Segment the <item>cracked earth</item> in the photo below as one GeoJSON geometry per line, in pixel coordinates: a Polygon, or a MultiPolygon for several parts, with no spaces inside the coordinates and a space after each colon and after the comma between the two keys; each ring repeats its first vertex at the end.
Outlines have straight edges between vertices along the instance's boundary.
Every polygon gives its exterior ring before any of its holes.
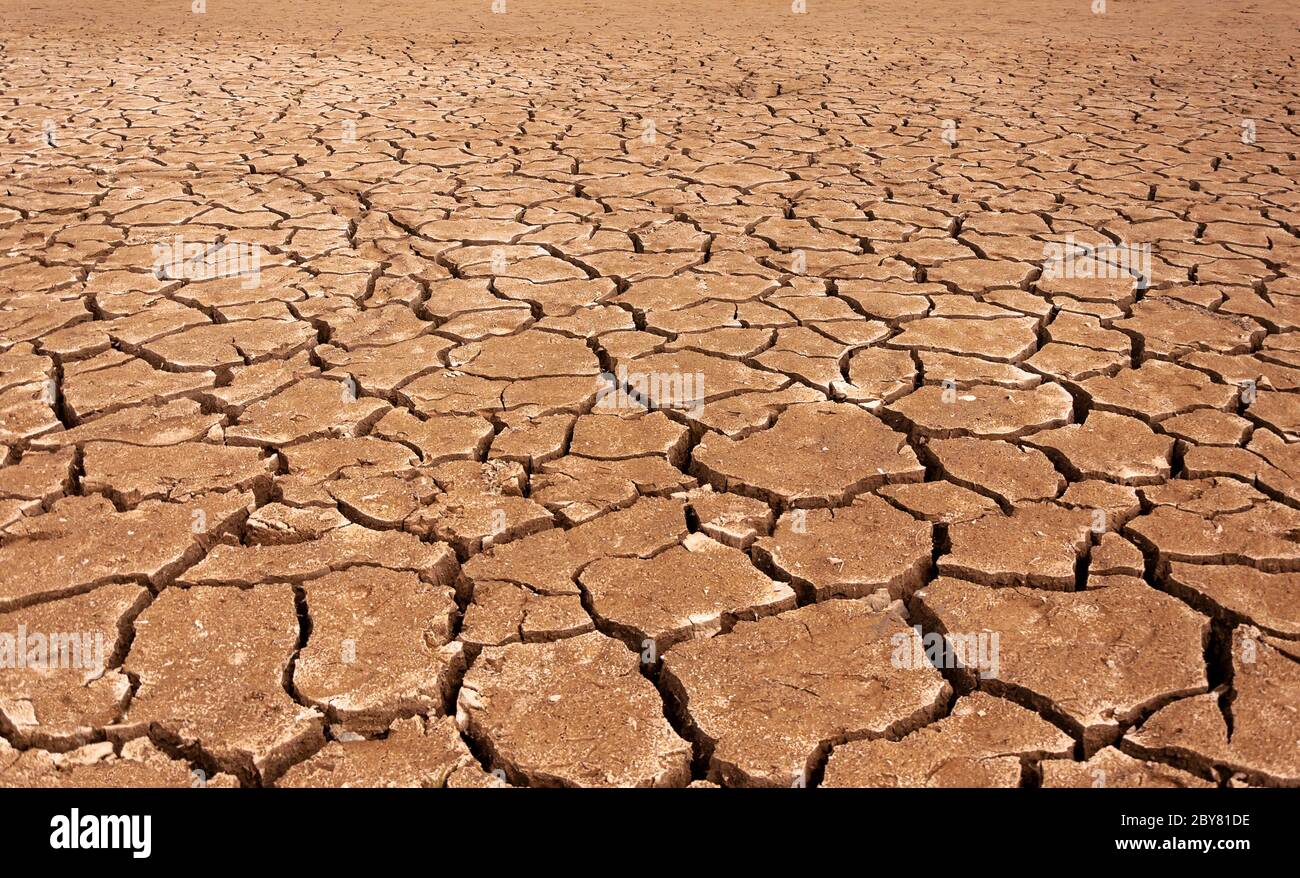
{"type": "Polygon", "coordinates": [[[4,0],[0,59],[0,786],[1300,786],[1300,224],[1295,11],[1279,1],[1169,3],[948,2],[938,14],[888,5],[809,0],[802,16],[782,2],[556,3],[400,3],[359,11],[332,4],[222,2],[31,8],[4,0]],[[99,664],[41,661],[32,634],[102,642],[99,664]]]}

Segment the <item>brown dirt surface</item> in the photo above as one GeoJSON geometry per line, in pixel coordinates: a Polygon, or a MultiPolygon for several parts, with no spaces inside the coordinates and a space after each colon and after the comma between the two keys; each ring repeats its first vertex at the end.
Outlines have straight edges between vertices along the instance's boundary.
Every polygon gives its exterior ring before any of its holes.
{"type": "Polygon", "coordinates": [[[972,786],[1300,786],[1300,199],[1294,3],[1203,0],[907,4],[880,0],[497,0],[314,4],[299,0],[35,5],[0,0],[0,786],[972,786]]]}

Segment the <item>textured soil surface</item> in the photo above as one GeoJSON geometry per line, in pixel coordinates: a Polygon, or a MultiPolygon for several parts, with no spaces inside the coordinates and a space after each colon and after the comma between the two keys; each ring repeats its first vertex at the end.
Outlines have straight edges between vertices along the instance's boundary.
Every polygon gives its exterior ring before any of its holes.
{"type": "Polygon", "coordinates": [[[231,0],[40,5],[0,1],[0,786],[1300,786],[1300,144],[1297,10],[1281,0],[907,3],[759,0],[487,0],[358,4],[231,0]]]}

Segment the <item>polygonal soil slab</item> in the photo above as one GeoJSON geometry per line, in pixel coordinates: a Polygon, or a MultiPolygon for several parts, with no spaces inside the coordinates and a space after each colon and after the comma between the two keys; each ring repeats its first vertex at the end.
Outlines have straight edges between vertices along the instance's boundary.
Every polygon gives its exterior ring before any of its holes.
{"type": "Polygon", "coordinates": [[[221,773],[208,777],[206,773],[182,761],[170,758],[147,739],[139,738],[124,743],[119,754],[110,740],[89,744],[68,752],[52,753],[41,749],[16,750],[0,738],[0,787],[17,788],[86,788],[113,789],[135,787],[151,788],[238,787],[238,781],[230,775],[221,773]]]}
{"type": "MultiPolygon", "coordinates": [[[[1145,550],[1155,552],[1162,562],[1182,561],[1203,564],[1236,564],[1254,567],[1265,572],[1300,571],[1300,545],[1293,537],[1300,527],[1300,510],[1272,501],[1242,483],[1235,483],[1241,487],[1230,496],[1242,502],[1229,511],[1220,509],[1217,499],[1185,508],[1173,505],[1158,505],[1149,513],[1135,518],[1124,526],[1124,533],[1145,550]]],[[[1147,491],[1147,500],[1163,495],[1147,491]]],[[[1161,487],[1182,486],[1175,480],[1161,487]]],[[[1216,491],[1216,496],[1226,496],[1223,491],[1216,491]]],[[[1192,487],[1206,483],[1188,483],[1192,487]]]]}
{"type": "Polygon", "coordinates": [[[499,646],[514,642],[535,643],[576,636],[595,630],[594,621],[585,609],[578,594],[541,594],[519,583],[477,579],[473,583],[472,598],[466,609],[458,638],[465,646],[467,654],[472,657],[484,646],[499,646]]]}
{"type": "Polygon", "coordinates": [[[574,425],[570,449],[571,454],[604,460],[623,460],[644,455],[661,455],[674,467],[683,463],[690,429],[671,420],[662,412],[653,412],[642,416],[630,416],[624,417],[591,415],[579,417],[574,425]]]}
{"type": "Polygon", "coordinates": [[[227,441],[237,445],[280,446],[330,436],[344,437],[360,435],[387,411],[388,405],[384,401],[367,397],[356,398],[345,382],[314,378],[306,378],[265,400],[248,406],[239,417],[239,422],[226,429],[227,441]]]}
{"type": "Polygon", "coordinates": [[[138,404],[157,404],[182,396],[192,396],[196,391],[213,386],[215,376],[213,372],[175,373],[156,370],[142,360],[112,351],[87,361],[72,363],[64,368],[63,397],[68,412],[75,423],[138,404]]]}
{"type": "Polygon", "coordinates": [[[1073,752],[1074,740],[1033,712],[1009,701],[976,691],[956,702],[948,716],[897,741],[881,740],[855,741],[833,748],[821,787],[1019,787],[1025,765],[1046,758],[1066,758],[1073,752]]]}
{"type": "Polygon", "coordinates": [[[533,476],[531,497],[566,524],[581,524],[609,511],[629,506],[640,497],[670,494],[696,486],[697,482],[659,456],[647,456],[621,460],[599,460],[569,455],[558,460],[541,464],[540,472],[533,476]]]}
{"type": "Polygon", "coordinates": [[[46,514],[23,519],[10,526],[7,538],[0,547],[0,609],[9,609],[39,600],[72,595],[111,581],[142,579],[156,585],[165,584],[180,570],[197,559],[212,539],[245,517],[254,497],[245,493],[205,494],[186,503],[146,502],[128,512],[117,512],[105,497],[69,497],[61,499],[46,514]]]}
{"type": "Polygon", "coordinates": [[[314,579],[305,585],[306,608],[312,632],[295,665],[292,685],[303,700],[319,708],[330,720],[362,733],[379,733],[400,716],[443,712],[464,664],[461,644],[451,641],[452,625],[457,611],[451,587],[430,585],[411,573],[364,567],[355,567],[314,579]]]}
{"type": "Polygon", "coordinates": [[[1164,764],[1136,759],[1112,747],[1105,747],[1085,762],[1075,762],[1063,760],[1047,760],[1042,765],[1042,787],[1049,788],[1202,788],[1215,786],[1208,781],[1184,771],[1164,764]]]}
{"type": "Polygon", "coordinates": [[[732,786],[789,786],[806,783],[815,765],[833,745],[861,738],[898,737],[935,718],[946,704],[951,690],[933,666],[900,666],[893,661],[896,635],[905,642],[920,641],[914,630],[893,613],[874,610],[863,600],[834,600],[736,626],[730,633],[706,640],[682,643],[665,656],[661,679],[708,755],[710,779],[732,786]]]}
{"type": "Polygon", "coordinates": [[[742,392],[706,403],[702,412],[692,412],[687,415],[704,427],[732,439],[739,439],[771,427],[782,412],[791,406],[803,403],[822,403],[826,397],[819,391],[801,384],[793,384],[778,390],[767,392],[742,392]]]}
{"type": "Polygon", "coordinates": [[[1007,442],[967,438],[933,439],[926,444],[926,454],[934,459],[948,480],[1007,503],[1055,498],[1064,482],[1048,458],[1038,451],[1019,447],[1007,442]]]}
{"type": "Polygon", "coordinates": [[[488,756],[492,767],[503,769],[512,782],[536,786],[683,786],[690,781],[691,746],[679,738],[664,718],[659,693],[638,671],[639,657],[618,641],[594,631],[579,637],[543,644],[518,644],[484,649],[466,674],[458,699],[457,720],[460,727],[488,756]]]}
{"type": "Polygon", "coordinates": [[[440,788],[456,785],[468,785],[477,779],[484,786],[503,785],[498,779],[483,772],[462,740],[452,717],[429,719],[417,716],[394,721],[383,739],[333,740],[307,759],[289,768],[274,784],[278,787],[301,788],[440,788]]]}
{"type": "Polygon", "coordinates": [[[932,526],[899,510],[878,497],[869,495],[857,498],[851,506],[834,509],[792,510],[782,514],[774,533],[755,542],[754,556],[789,580],[803,597],[819,601],[835,596],[864,597],[884,588],[892,599],[905,596],[921,585],[932,561],[932,526]]]}
{"type": "Polygon", "coordinates": [[[471,583],[490,580],[516,582],[544,595],[580,594],[574,578],[585,565],[601,557],[648,557],[679,542],[687,535],[684,503],[677,500],[651,497],[639,500],[627,509],[613,512],[567,530],[552,529],[497,547],[470,560],[464,567],[464,575],[471,583]]]}
{"type": "Polygon", "coordinates": [[[1157,434],[1143,421],[1103,411],[1096,411],[1089,414],[1085,422],[1038,433],[1025,440],[1027,444],[1042,449],[1074,479],[1104,479],[1132,485],[1155,484],[1169,477],[1174,445],[1173,439],[1157,434]]]}
{"type": "MultiPolygon", "coordinates": [[[[1123,728],[1175,698],[1207,691],[1204,651],[1210,621],[1169,596],[1140,582],[1087,591],[1065,593],[1022,587],[994,588],[942,577],[916,593],[915,600],[922,618],[932,618],[952,644],[955,637],[984,632],[993,647],[996,669],[980,669],[978,687],[1049,712],[1075,731],[1089,754],[1114,741],[1123,728]]],[[[973,681],[975,667],[962,672],[973,681]]]]}
{"type": "Polygon", "coordinates": [[[904,436],[892,430],[872,414],[849,404],[823,403],[792,406],[779,416],[773,428],[737,441],[723,436],[707,435],[694,450],[692,472],[711,483],[715,488],[754,497],[787,508],[804,508],[842,505],[852,496],[889,482],[922,481],[924,471],[904,436]]]}
{"type": "Polygon", "coordinates": [[[1133,306],[1127,319],[1113,322],[1116,328],[1122,328],[1141,337],[1144,351],[1148,356],[1176,358],[1193,350],[1208,350],[1223,353],[1248,352],[1265,334],[1264,328],[1250,319],[1220,314],[1171,299],[1146,299],[1133,306]]]}
{"type": "Polygon", "coordinates": [[[725,546],[697,533],[679,545],[648,559],[611,558],[594,561],[578,577],[598,624],[639,652],[652,645],[656,657],[683,640],[707,637],[728,629],[739,619],[752,619],[795,607],[795,593],[789,586],[770,580],[754,567],[744,552],[725,546]]]}
{"type": "Polygon", "coordinates": [[[299,641],[299,622],[292,590],[287,584],[246,589],[203,587],[166,589],[135,621],[136,636],[123,668],[140,682],[122,723],[122,733],[130,737],[144,735],[207,756],[245,781],[272,778],[288,765],[318,748],[323,742],[323,717],[315,709],[295,703],[285,690],[285,676],[299,641]]]}
{"type": "Polygon", "coordinates": [[[774,516],[770,507],[765,503],[754,498],[714,491],[709,486],[687,493],[690,510],[698,523],[700,532],[724,544],[735,548],[746,549],[760,536],[771,532],[774,516]]]}
{"type": "Polygon", "coordinates": [[[227,368],[270,358],[285,359],[300,350],[306,349],[317,338],[314,328],[306,322],[263,319],[198,326],[143,344],[145,355],[156,361],[160,360],[173,369],[187,371],[227,368]]]}
{"type": "Polygon", "coordinates": [[[367,394],[387,397],[404,384],[416,377],[442,368],[441,354],[454,344],[443,337],[422,336],[395,344],[379,347],[368,347],[352,351],[346,351],[333,345],[318,345],[314,351],[316,358],[329,369],[324,374],[331,378],[354,381],[358,390],[367,394]]]}
{"type": "Polygon", "coordinates": [[[1101,376],[1084,380],[1080,386],[1096,408],[1141,419],[1153,423],[1200,408],[1228,409],[1237,396],[1238,388],[1215,383],[1201,372],[1161,360],[1147,360],[1139,368],[1126,370],[1112,377],[1101,376]]]}
{"type": "Polygon", "coordinates": [[[38,604],[0,614],[0,724],[19,745],[49,747],[89,742],[96,730],[114,723],[130,697],[131,683],[121,671],[110,666],[128,641],[130,621],[149,601],[148,590],[136,584],[111,584],[65,599],[38,604]]]}
{"type": "Polygon", "coordinates": [[[998,510],[998,505],[994,500],[970,490],[945,481],[922,482],[883,486],[876,493],[919,519],[947,524],[974,519],[998,510]]]}
{"type": "Polygon", "coordinates": [[[480,459],[492,441],[494,433],[491,423],[479,416],[445,416],[419,420],[404,409],[393,409],[374,425],[373,435],[405,444],[418,450],[425,465],[434,466],[455,459],[480,459]]]}
{"type": "Polygon", "coordinates": [[[461,346],[449,352],[448,361],[451,367],[467,374],[490,379],[512,379],[580,375],[596,375],[599,370],[598,359],[582,341],[554,333],[537,330],[529,330],[513,336],[494,338],[461,346]]]}
{"type": "Polygon", "coordinates": [[[1037,343],[1037,320],[1031,317],[994,319],[955,319],[943,317],[925,317],[905,323],[902,332],[888,340],[890,345],[905,348],[920,348],[958,354],[973,355],[1005,362],[1018,362],[1033,352],[1037,343]]]}
{"type": "Polygon", "coordinates": [[[1209,615],[1214,615],[1233,622],[1257,626],[1269,633],[1286,638],[1300,638],[1300,572],[1270,573],[1246,566],[1185,563],[1176,561],[1167,565],[1161,577],[1168,590],[1209,615]]]}
{"type": "Polygon", "coordinates": [[[1250,783],[1292,786],[1300,784],[1300,733],[1296,732],[1300,701],[1300,649],[1294,641],[1283,641],[1261,635],[1253,628],[1239,628],[1233,633],[1231,653],[1232,677],[1230,690],[1185,698],[1161,709],[1125,737],[1136,751],[1196,767],[1204,774],[1216,766],[1245,776],[1250,783]]]}
{"type": "Polygon", "coordinates": [[[1029,503],[1014,508],[1011,515],[993,513],[951,525],[948,532],[951,549],[937,560],[939,573],[991,586],[1028,585],[1059,590],[1072,590],[1078,575],[1077,565],[1089,545],[1093,518],[1088,512],[1046,503],[1029,503]]]}
{"type": "Polygon", "coordinates": [[[1026,391],[983,383],[962,389],[937,385],[927,385],[889,405],[888,409],[902,416],[917,435],[943,438],[966,436],[997,439],[1014,439],[1045,429],[1062,426],[1072,421],[1074,400],[1062,386],[1052,383],[1045,383],[1026,391]]]}
{"type": "Polygon", "coordinates": [[[192,400],[184,399],[157,406],[136,406],[112,413],[66,430],[47,433],[32,440],[31,447],[40,450],[47,450],[99,440],[118,442],[137,446],[159,447],[198,439],[208,434],[224,420],[222,415],[202,412],[200,405],[192,400]]]}
{"type": "Polygon", "coordinates": [[[222,544],[214,547],[202,561],[185,571],[178,581],[186,585],[249,585],[272,582],[302,582],[354,566],[383,567],[393,570],[414,572],[423,580],[438,584],[449,584],[456,578],[458,567],[454,552],[445,544],[423,542],[412,534],[372,530],[353,523],[324,532],[318,539],[307,542],[242,546],[222,544]]]}
{"type": "Polygon", "coordinates": [[[148,499],[180,501],[211,491],[250,491],[264,497],[269,490],[275,468],[274,458],[264,456],[262,449],[189,442],[157,448],[142,448],[121,443],[91,442],[83,449],[83,491],[102,493],[129,507],[148,499]]]}
{"type": "Polygon", "coordinates": [[[788,377],[753,368],[738,361],[693,351],[677,351],[672,353],[652,354],[620,362],[614,374],[619,383],[635,393],[635,398],[651,409],[695,409],[700,403],[708,403],[746,391],[775,391],[791,383],[788,377]]]}

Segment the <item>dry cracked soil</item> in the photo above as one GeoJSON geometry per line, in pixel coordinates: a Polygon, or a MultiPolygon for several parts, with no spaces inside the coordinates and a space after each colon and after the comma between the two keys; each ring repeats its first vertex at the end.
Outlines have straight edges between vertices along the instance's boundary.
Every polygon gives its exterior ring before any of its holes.
{"type": "Polygon", "coordinates": [[[1296,7],[1281,0],[907,3],[757,0],[336,3],[230,0],[27,5],[2,0],[0,27],[0,786],[1300,786],[1300,107],[1296,7]]]}

